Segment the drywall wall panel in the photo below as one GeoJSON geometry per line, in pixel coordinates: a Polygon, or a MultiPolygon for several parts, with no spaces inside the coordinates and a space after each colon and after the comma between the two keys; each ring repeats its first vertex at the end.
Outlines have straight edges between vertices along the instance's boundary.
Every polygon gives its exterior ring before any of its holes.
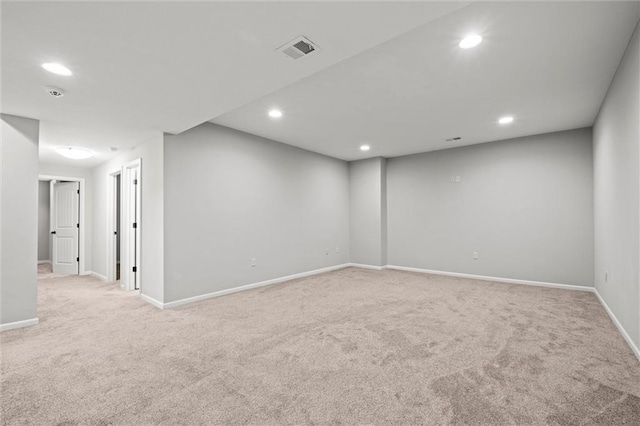
{"type": "Polygon", "coordinates": [[[593,254],[592,137],[590,128],[539,135],[391,159],[387,160],[388,249],[389,264],[401,266],[496,277],[588,286],[593,286],[593,254]],[[472,258],[475,251],[479,259],[472,258]]]}
{"type": "Polygon", "coordinates": [[[386,266],[386,159],[378,157],[369,159],[349,162],[350,202],[350,262],[360,264],[374,266],[386,266]]]}
{"type": "Polygon", "coordinates": [[[640,31],[637,27],[606,96],[594,126],[594,184],[595,218],[595,285],[599,293],[636,345],[640,347],[640,161],[640,111],[639,107],[640,89],[640,31]]]}
{"type": "Polygon", "coordinates": [[[162,133],[158,132],[154,138],[146,141],[134,149],[123,153],[116,157],[92,169],[92,175],[94,191],[93,202],[93,240],[92,249],[93,271],[103,276],[107,276],[107,237],[111,238],[114,231],[107,226],[107,195],[108,175],[121,170],[124,165],[136,159],[141,159],[141,223],[138,230],[141,238],[141,246],[140,250],[141,262],[139,272],[141,294],[148,296],[160,302],[164,301],[164,270],[163,266],[164,258],[163,250],[164,244],[164,224],[163,185],[164,173],[162,133]]]}
{"type": "Polygon", "coordinates": [[[178,135],[165,135],[165,301],[172,301],[346,263],[349,255],[349,174],[346,162],[210,123],[206,123],[178,135]]]}
{"type": "Polygon", "coordinates": [[[0,324],[6,324],[37,319],[37,268],[38,246],[38,165],[39,121],[31,119],[1,114],[1,121],[1,202],[0,213],[1,235],[0,242],[0,324]]]}

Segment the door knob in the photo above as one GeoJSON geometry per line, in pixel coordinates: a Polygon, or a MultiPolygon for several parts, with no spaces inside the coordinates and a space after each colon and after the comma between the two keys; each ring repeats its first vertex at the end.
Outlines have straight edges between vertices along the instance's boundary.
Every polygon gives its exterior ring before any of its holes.
{"type": "Polygon", "coordinates": [[[51,231],[51,234],[55,235],[56,233],[55,229],[54,231],[51,231]]]}

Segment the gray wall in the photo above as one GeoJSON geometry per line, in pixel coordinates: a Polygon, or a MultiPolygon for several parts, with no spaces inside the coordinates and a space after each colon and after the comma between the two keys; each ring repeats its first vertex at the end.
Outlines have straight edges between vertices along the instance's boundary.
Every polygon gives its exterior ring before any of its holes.
{"type": "Polygon", "coordinates": [[[595,207],[595,287],[636,345],[640,347],[640,181],[640,132],[639,128],[640,114],[639,106],[640,88],[640,31],[637,27],[604,101],[594,126],[594,183],[595,207]],[[609,276],[605,283],[605,270],[609,276]]]}
{"type": "Polygon", "coordinates": [[[348,163],[210,123],[206,123],[178,135],[165,135],[165,232],[165,302],[176,300],[349,262],[349,176],[348,163]],[[251,266],[252,257],[256,257],[256,267],[251,266]]]}
{"type": "Polygon", "coordinates": [[[38,261],[42,261],[51,260],[50,253],[50,195],[50,181],[39,181],[38,186],[38,261]]]}
{"type": "Polygon", "coordinates": [[[349,163],[350,203],[350,262],[355,263],[374,266],[383,266],[387,264],[386,217],[386,159],[378,157],[349,163]]]}
{"type": "Polygon", "coordinates": [[[388,187],[388,262],[392,265],[496,277],[588,286],[593,286],[593,204],[592,145],[590,129],[579,129],[390,159],[387,163],[388,187]],[[460,183],[451,183],[451,176],[461,176],[460,183]],[[479,252],[479,260],[472,260],[473,251],[479,252]]]}
{"type": "Polygon", "coordinates": [[[0,278],[0,323],[4,324],[37,318],[37,294],[38,214],[38,159],[39,121],[2,114],[1,119],[2,123],[1,132],[1,199],[0,278]]]}
{"type": "Polygon", "coordinates": [[[134,149],[126,152],[98,166],[92,170],[92,179],[95,190],[93,196],[93,215],[92,224],[93,230],[92,259],[93,271],[103,276],[107,276],[107,238],[112,238],[113,229],[109,229],[107,225],[107,195],[108,175],[121,170],[122,166],[137,159],[141,159],[141,222],[139,230],[141,240],[139,277],[140,277],[140,293],[161,302],[164,300],[164,234],[163,187],[164,183],[163,142],[162,134],[158,132],[152,139],[146,141],[134,149]]]}

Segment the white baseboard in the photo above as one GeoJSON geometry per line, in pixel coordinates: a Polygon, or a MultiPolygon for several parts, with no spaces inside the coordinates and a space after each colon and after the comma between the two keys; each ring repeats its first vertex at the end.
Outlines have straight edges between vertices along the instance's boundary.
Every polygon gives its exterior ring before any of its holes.
{"type": "MultiPolygon", "coordinates": [[[[348,267],[355,267],[376,270],[388,269],[438,275],[497,282],[555,288],[568,290],[583,291],[594,293],[636,356],[640,361],[640,350],[631,339],[626,331],[594,287],[515,279],[495,277],[424,269],[393,265],[379,266],[351,263],[334,266],[264,281],[233,288],[165,303],[159,301],[143,294],[139,295],[142,300],[158,308],[163,309],[173,308],[183,305],[265,286],[336,270],[348,267]]],[[[14,328],[37,324],[37,318],[35,324],[20,325],[14,328]]],[[[2,331],[6,327],[12,324],[2,325],[2,331]]],[[[90,273],[99,277],[105,278],[98,274],[90,273]]]]}
{"type": "Polygon", "coordinates": [[[165,308],[165,304],[149,296],[142,294],[140,294],[140,299],[160,309],[164,309],[165,308]]]}
{"type": "Polygon", "coordinates": [[[38,318],[33,318],[31,319],[25,320],[8,323],[4,324],[0,324],[0,332],[16,329],[21,328],[37,325],[39,322],[38,318]]]}
{"type": "Polygon", "coordinates": [[[238,292],[279,283],[295,279],[302,278],[318,274],[345,268],[351,265],[349,263],[342,264],[333,266],[287,276],[250,284],[192,297],[164,303],[158,301],[145,296],[144,300],[162,309],[174,308],[182,305],[222,296],[238,292]]]}
{"type": "Polygon", "coordinates": [[[90,275],[93,277],[97,278],[102,281],[108,281],[107,277],[92,271],[85,271],[79,275],[90,275]]]}
{"type": "Polygon", "coordinates": [[[107,277],[92,271],[91,270],[90,275],[101,280],[102,281],[108,281],[107,277]]]}
{"type": "Polygon", "coordinates": [[[380,270],[387,269],[387,266],[378,266],[365,264],[353,263],[349,263],[348,266],[351,267],[363,268],[365,269],[380,270]]]}
{"type": "Polygon", "coordinates": [[[38,260],[38,264],[40,265],[41,264],[50,264],[53,262],[50,260],[38,260]]]}
{"type": "Polygon", "coordinates": [[[471,279],[486,281],[489,281],[537,286],[542,287],[547,287],[572,290],[592,292],[595,289],[592,287],[554,283],[516,279],[493,277],[478,275],[424,269],[391,265],[387,265],[386,268],[394,270],[422,273],[471,279]]]}
{"type": "Polygon", "coordinates": [[[640,350],[635,344],[622,325],[596,289],[594,287],[593,292],[596,296],[607,313],[620,332],[635,355],[640,362],[640,350]]]}

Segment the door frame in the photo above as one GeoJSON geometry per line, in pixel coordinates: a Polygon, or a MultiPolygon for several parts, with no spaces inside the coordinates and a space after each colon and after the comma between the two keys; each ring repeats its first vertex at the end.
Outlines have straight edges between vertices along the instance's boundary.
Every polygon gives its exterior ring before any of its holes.
{"type": "MultiPolygon", "coordinates": [[[[79,217],[79,221],[80,225],[79,230],[79,275],[85,275],[90,274],[90,271],[86,271],[85,267],[86,263],[86,248],[85,244],[86,226],[86,216],[85,203],[86,191],[85,178],[71,177],[48,175],[38,175],[38,181],[62,181],[79,182],[80,186],[79,202],[80,206],[79,217]]],[[[52,200],[53,194],[50,194],[50,229],[54,212],[52,200]]],[[[53,258],[53,253],[50,254],[53,258]]]]}
{"type": "Polygon", "coordinates": [[[141,218],[142,204],[142,163],[141,159],[137,159],[123,165],[121,171],[121,234],[120,238],[121,244],[121,268],[120,272],[121,280],[121,287],[127,290],[140,290],[142,286],[141,257],[141,238],[143,226],[141,218]],[[135,186],[137,205],[135,217],[131,217],[131,186],[129,183],[132,178],[132,170],[138,168],[137,185],[135,186]],[[132,237],[133,233],[131,231],[133,222],[137,223],[136,232],[135,250],[136,262],[136,269],[135,276],[132,270],[131,257],[132,237]]]}
{"type": "MultiPolygon", "coordinates": [[[[121,260],[123,255],[122,246],[123,239],[122,232],[122,212],[123,208],[122,183],[122,169],[118,168],[108,173],[107,178],[107,221],[106,233],[107,249],[107,277],[107,281],[116,281],[116,277],[117,257],[116,252],[117,248],[116,244],[117,238],[115,238],[113,233],[117,226],[116,223],[117,218],[116,213],[117,176],[121,176],[120,201],[120,209],[121,227],[120,231],[121,251],[121,260]]],[[[121,269],[120,288],[125,288],[125,282],[122,278],[122,267],[121,269]]]]}

